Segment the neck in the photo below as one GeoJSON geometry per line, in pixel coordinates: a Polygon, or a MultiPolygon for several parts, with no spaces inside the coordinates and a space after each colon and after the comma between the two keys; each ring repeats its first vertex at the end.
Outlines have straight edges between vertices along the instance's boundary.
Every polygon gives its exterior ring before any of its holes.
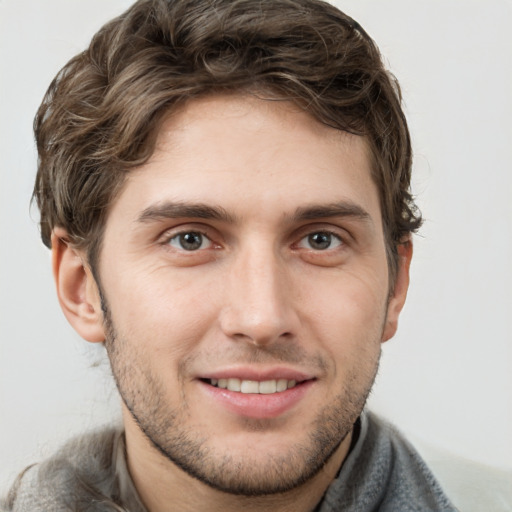
{"type": "Polygon", "coordinates": [[[169,512],[169,504],[172,503],[172,510],[178,510],[182,512],[205,510],[213,512],[227,512],[243,510],[249,512],[265,511],[272,510],[276,512],[310,512],[316,507],[328,487],[335,477],[349,450],[351,441],[351,433],[346,437],[318,474],[302,485],[288,492],[263,496],[249,497],[230,494],[214,489],[190,476],[161,454],[141,432],[137,425],[130,421],[125,421],[126,433],[126,442],[128,469],[141,500],[149,512],[169,512]]]}

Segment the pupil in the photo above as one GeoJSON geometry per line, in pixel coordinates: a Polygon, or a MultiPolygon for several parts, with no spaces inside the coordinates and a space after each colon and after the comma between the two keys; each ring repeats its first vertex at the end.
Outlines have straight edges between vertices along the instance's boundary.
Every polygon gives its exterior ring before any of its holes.
{"type": "Polygon", "coordinates": [[[313,248],[322,250],[326,249],[330,246],[331,242],[331,235],[328,233],[316,233],[309,236],[309,243],[313,248]]]}
{"type": "Polygon", "coordinates": [[[202,243],[202,234],[195,232],[191,232],[180,235],[180,242],[182,246],[185,250],[194,250],[200,248],[202,243]]]}

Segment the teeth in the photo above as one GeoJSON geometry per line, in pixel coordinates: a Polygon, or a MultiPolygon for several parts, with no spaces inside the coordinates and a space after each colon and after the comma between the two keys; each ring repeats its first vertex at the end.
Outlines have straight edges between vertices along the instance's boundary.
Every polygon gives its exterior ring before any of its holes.
{"type": "Polygon", "coordinates": [[[260,382],[259,386],[259,390],[260,394],[271,394],[276,393],[277,389],[277,384],[275,380],[270,380],[268,381],[264,381],[260,382]]]}
{"type": "Polygon", "coordinates": [[[241,381],[241,392],[246,394],[251,393],[259,393],[259,383],[256,381],[245,380],[241,381]]]}
{"type": "Polygon", "coordinates": [[[240,379],[235,378],[232,378],[228,379],[227,389],[233,391],[241,391],[241,383],[240,379]]]}
{"type": "Polygon", "coordinates": [[[285,379],[261,381],[243,380],[236,378],[230,378],[228,379],[211,379],[210,381],[211,385],[224,389],[236,392],[240,392],[246,394],[273,394],[277,392],[281,392],[294,387],[298,384],[295,380],[289,380],[285,379]]]}
{"type": "Polygon", "coordinates": [[[288,387],[288,381],[285,379],[281,379],[277,381],[276,386],[276,391],[279,392],[285,391],[288,387]]]}

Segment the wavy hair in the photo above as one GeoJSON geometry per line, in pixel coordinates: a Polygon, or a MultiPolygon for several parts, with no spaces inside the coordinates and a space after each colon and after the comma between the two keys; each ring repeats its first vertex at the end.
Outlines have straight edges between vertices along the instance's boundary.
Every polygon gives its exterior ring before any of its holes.
{"type": "Polygon", "coordinates": [[[43,242],[49,247],[52,229],[56,226],[65,228],[73,245],[86,251],[92,268],[96,265],[109,206],[119,192],[129,171],[146,162],[152,154],[159,126],[164,117],[186,100],[214,92],[245,91],[270,94],[275,98],[292,101],[326,125],[365,137],[371,149],[373,178],[378,188],[391,277],[395,275],[398,260],[397,245],[421,226],[421,216],[410,193],[412,157],[410,137],[402,108],[399,83],[385,68],[376,45],[359,24],[330,4],[317,0],[140,0],[124,13],[107,24],[94,36],[88,48],[68,62],[52,82],[37,113],[34,124],[39,160],[33,196],[41,212],[40,223],[43,242]]]}

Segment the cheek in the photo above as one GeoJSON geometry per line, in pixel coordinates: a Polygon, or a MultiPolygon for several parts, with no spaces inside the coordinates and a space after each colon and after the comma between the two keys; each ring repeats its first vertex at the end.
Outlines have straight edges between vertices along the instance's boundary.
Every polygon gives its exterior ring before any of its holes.
{"type": "Polygon", "coordinates": [[[167,358],[170,352],[178,354],[187,354],[191,346],[200,339],[216,316],[213,304],[209,297],[209,285],[196,276],[170,272],[163,268],[151,269],[131,270],[129,279],[112,279],[105,287],[105,291],[115,326],[119,336],[134,343],[151,348],[157,358],[165,352],[167,358]]]}
{"type": "Polygon", "coordinates": [[[375,274],[369,273],[353,273],[343,272],[324,281],[322,286],[309,289],[307,305],[303,305],[303,317],[310,319],[306,321],[315,331],[314,336],[320,340],[324,340],[325,349],[332,353],[336,359],[345,359],[351,357],[351,352],[379,346],[386,314],[387,294],[387,284],[375,274]]]}

